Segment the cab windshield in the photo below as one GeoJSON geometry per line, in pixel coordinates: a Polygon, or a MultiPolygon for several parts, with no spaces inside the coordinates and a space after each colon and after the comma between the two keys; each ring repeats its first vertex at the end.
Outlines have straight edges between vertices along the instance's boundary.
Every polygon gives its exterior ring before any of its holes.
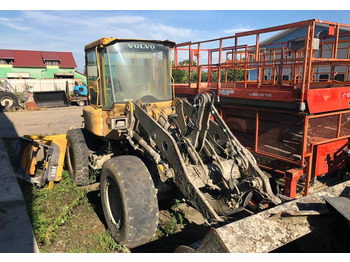
{"type": "Polygon", "coordinates": [[[160,44],[149,42],[138,42],[119,42],[107,47],[103,50],[101,63],[104,68],[102,78],[104,88],[103,97],[103,106],[110,108],[113,103],[124,103],[128,101],[134,101],[139,99],[145,103],[172,100],[172,91],[170,83],[170,62],[169,47],[160,44]]]}

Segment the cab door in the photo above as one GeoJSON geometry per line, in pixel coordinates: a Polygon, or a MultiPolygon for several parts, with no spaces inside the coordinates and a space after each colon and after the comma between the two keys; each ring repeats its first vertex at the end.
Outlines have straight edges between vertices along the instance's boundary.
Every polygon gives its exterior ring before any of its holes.
{"type": "Polygon", "coordinates": [[[88,77],[88,86],[89,98],[90,104],[95,105],[99,105],[99,98],[98,100],[99,94],[98,88],[99,82],[98,84],[99,76],[98,64],[97,61],[96,52],[93,48],[93,50],[87,51],[86,54],[86,69],[88,77]]]}

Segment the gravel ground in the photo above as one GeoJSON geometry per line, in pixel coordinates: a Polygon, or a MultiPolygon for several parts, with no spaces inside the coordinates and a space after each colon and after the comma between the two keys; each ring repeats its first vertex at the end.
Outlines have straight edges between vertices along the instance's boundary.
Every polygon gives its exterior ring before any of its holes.
{"type": "Polygon", "coordinates": [[[72,106],[71,107],[53,108],[36,111],[0,112],[0,137],[5,137],[5,138],[36,134],[41,135],[48,135],[65,133],[72,126],[81,128],[83,119],[82,116],[83,111],[82,107],[72,106]]]}

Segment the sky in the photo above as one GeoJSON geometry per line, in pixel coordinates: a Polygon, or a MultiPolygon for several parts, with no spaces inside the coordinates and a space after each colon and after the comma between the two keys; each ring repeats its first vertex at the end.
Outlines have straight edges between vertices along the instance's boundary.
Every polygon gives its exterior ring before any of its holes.
{"type": "Polygon", "coordinates": [[[322,20],[350,24],[350,5],[347,10],[234,10],[178,10],[95,10],[91,9],[85,10],[41,10],[47,6],[34,6],[34,10],[20,10],[0,10],[0,49],[13,49],[28,50],[72,52],[77,64],[77,71],[84,72],[84,45],[103,37],[131,38],[144,39],[171,40],[177,43],[190,41],[194,42],[233,35],[238,32],[256,29],[316,18],[322,20]]]}

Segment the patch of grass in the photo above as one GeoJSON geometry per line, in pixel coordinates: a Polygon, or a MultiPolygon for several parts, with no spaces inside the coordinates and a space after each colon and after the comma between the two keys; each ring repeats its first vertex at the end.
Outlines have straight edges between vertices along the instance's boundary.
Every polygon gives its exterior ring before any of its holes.
{"type": "Polygon", "coordinates": [[[167,221],[166,222],[162,227],[162,229],[167,237],[170,235],[171,235],[177,232],[178,231],[177,222],[175,218],[174,217],[172,218],[167,221]]]}
{"type": "Polygon", "coordinates": [[[86,252],[85,248],[77,243],[77,245],[72,246],[74,247],[69,248],[68,253],[86,253],[86,252]]]}
{"type": "Polygon", "coordinates": [[[95,169],[89,168],[89,178],[90,184],[96,183],[98,177],[100,176],[101,170],[97,170],[95,169]]]}
{"type": "Polygon", "coordinates": [[[128,249],[126,248],[121,244],[116,243],[115,241],[108,231],[106,232],[102,232],[93,236],[94,241],[97,245],[96,246],[92,251],[92,252],[96,251],[97,252],[107,252],[111,250],[113,250],[121,252],[128,252],[128,249]]]}
{"type": "Polygon", "coordinates": [[[113,238],[98,217],[94,209],[87,196],[88,189],[78,188],[72,181],[68,171],[64,171],[62,175],[62,180],[54,185],[53,189],[40,189],[24,182],[20,182],[22,190],[26,203],[28,212],[39,248],[41,252],[64,252],[73,253],[128,252],[129,250],[122,245],[115,242],[113,238]]]}
{"type": "Polygon", "coordinates": [[[177,223],[182,229],[185,225],[185,221],[187,218],[186,214],[184,210],[180,208],[181,202],[180,200],[176,199],[175,198],[173,206],[171,208],[171,213],[172,217],[176,220],[177,223]]]}
{"type": "Polygon", "coordinates": [[[159,220],[159,223],[157,235],[163,235],[163,234],[167,237],[174,234],[178,232],[185,227],[185,225],[186,215],[183,210],[179,208],[179,207],[181,203],[179,200],[175,199],[174,198],[174,202],[172,206],[164,217],[164,218],[159,220]]]}
{"type": "Polygon", "coordinates": [[[57,236],[58,228],[68,220],[73,209],[83,201],[84,193],[76,187],[76,186],[71,180],[67,171],[64,171],[62,177],[62,181],[58,183],[50,190],[44,189],[40,189],[28,184],[22,185],[22,190],[26,203],[27,210],[30,218],[35,236],[39,246],[50,243],[57,236]]]}

